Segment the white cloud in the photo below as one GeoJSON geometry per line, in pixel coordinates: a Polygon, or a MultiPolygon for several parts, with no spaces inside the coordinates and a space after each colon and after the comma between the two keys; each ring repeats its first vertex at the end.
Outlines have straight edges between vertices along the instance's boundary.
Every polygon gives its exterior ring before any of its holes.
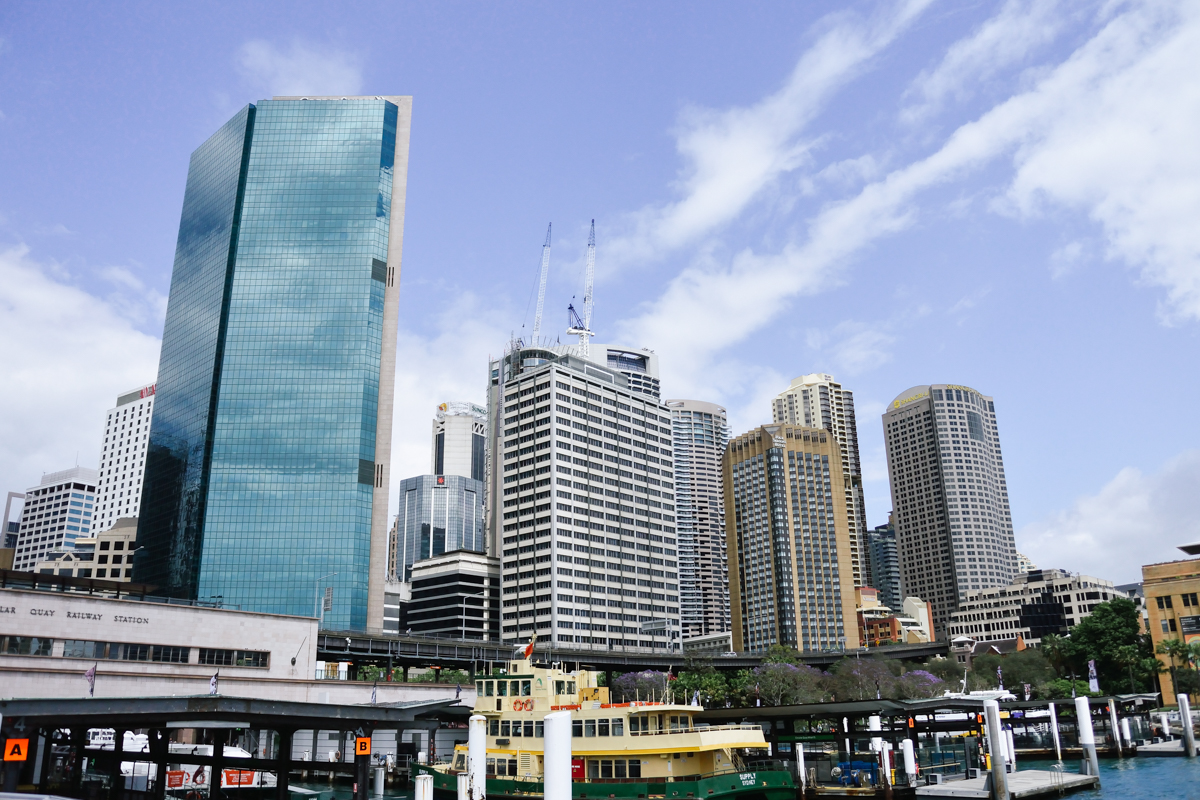
{"type": "Polygon", "coordinates": [[[939,150],[864,187],[855,197],[827,206],[809,225],[805,242],[790,242],[775,253],[759,254],[745,248],[725,264],[708,258],[680,272],[657,299],[620,324],[626,341],[651,343],[663,356],[665,380],[690,392],[712,384],[708,374],[717,355],[769,324],[798,297],[835,286],[848,259],[886,235],[911,227],[917,216],[916,198],[921,192],[966,178],[1003,154],[1012,153],[1017,172],[1004,207],[1025,214],[1039,213],[1039,199],[1077,206],[1105,226],[1113,251],[1142,266],[1144,279],[1170,287],[1170,309],[1200,317],[1200,225],[1200,150],[1191,142],[1200,126],[1200,73],[1191,68],[1200,44],[1200,24],[1162,7],[1137,5],[1115,18],[1028,91],[1015,95],[954,132],[939,150]]]}
{"type": "Polygon", "coordinates": [[[1017,533],[1017,549],[1029,556],[1040,568],[1059,568],[1125,583],[1141,580],[1140,565],[1186,558],[1176,546],[1200,540],[1200,495],[1194,490],[1200,483],[1200,451],[1193,450],[1182,454],[1166,464],[1157,474],[1145,475],[1135,468],[1125,468],[1097,493],[1077,499],[1071,508],[1054,513],[1044,520],[1023,526],[1017,533]]]}
{"type": "Polygon", "coordinates": [[[821,353],[821,358],[830,364],[832,372],[841,375],[857,375],[878,367],[891,360],[891,346],[896,339],[888,330],[889,326],[885,324],[869,324],[848,320],[837,325],[830,331],[810,330],[805,337],[809,347],[821,353]]]}
{"type": "Polygon", "coordinates": [[[920,122],[947,100],[961,100],[971,95],[976,88],[1005,68],[1021,63],[1039,48],[1053,41],[1066,21],[1056,0],[1008,0],[996,15],[985,21],[969,36],[953,44],[948,50],[936,68],[922,72],[907,93],[917,101],[901,111],[901,120],[910,124],[920,122]]]}
{"type": "Polygon", "coordinates": [[[606,260],[618,267],[644,261],[693,242],[735,218],[782,175],[806,164],[812,142],[803,138],[804,129],[836,90],[860,73],[868,61],[894,40],[929,4],[930,0],[906,0],[866,21],[842,14],[826,19],[827,31],[802,55],[782,89],[751,106],[716,111],[692,107],[682,114],[676,134],[676,147],[685,165],[677,184],[684,197],[674,203],[642,209],[630,218],[633,231],[606,244],[606,260]]]}
{"type": "Polygon", "coordinates": [[[6,354],[3,392],[0,397],[0,486],[17,492],[37,483],[43,473],[75,466],[77,454],[81,466],[96,468],[101,441],[103,415],[120,392],[155,380],[160,347],[159,339],[139,331],[124,309],[78,288],[59,265],[36,263],[24,245],[0,251],[0,351],[6,354]]]}
{"type": "Polygon", "coordinates": [[[438,317],[431,332],[399,331],[392,444],[392,510],[394,514],[399,480],[430,472],[431,466],[431,424],[438,404],[445,401],[463,400],[485,405],[486,399],[488,358],[501,355],[497,350],[507,340],[507,333],[499,321],[506,314],[470,293],[458,293],[457,298],[438,317]]]}
{"type": "Polygon", "coordinates": [[[244,77],[253,89],[268,95],[284,96],[325,95],[335,96],[360,94],[362,86],[361,58],[354,54],[294,39],[285,49],[267,41],[253,40],[244,44],[239,52],[238,65],[244,77]]]}

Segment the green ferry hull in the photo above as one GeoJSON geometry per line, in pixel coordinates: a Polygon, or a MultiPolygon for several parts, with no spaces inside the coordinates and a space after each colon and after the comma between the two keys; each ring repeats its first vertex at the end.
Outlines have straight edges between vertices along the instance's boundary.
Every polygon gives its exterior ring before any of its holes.
{"type": "MultiPolygon", "coordinates": [[[[656,780],[644,781],[572,781],[572,800],[795,800],[796,789],[789,773],[781,771],[748,771],[726,773],[692,780],[684,779],[668,782],[656,780]]],[[[543,785],[541,781],[489,777],[487,781],[486,794],[488,800],[529,800],[543,797],[543,785]]],[[[440,772],[423,765],[414,765],[419,774],[432,774],[435,800],[457,800],[457,774],[440,772]]]]}

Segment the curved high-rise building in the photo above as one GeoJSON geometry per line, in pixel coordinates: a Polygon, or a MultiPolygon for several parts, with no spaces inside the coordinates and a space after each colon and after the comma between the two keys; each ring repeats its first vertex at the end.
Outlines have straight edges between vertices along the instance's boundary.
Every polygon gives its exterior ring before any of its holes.
{"type": "Polygon", "coordinates": [[[730,435],[726,410],[717,404],[692,400],[666,400],[671,413],[675,462],[676,514],[679,556],[680,604],[683,638],[688,638],[729,631],[731,625],[721,460],[730,435]]]}
{"type": "Polygon", "coordinates": [[[1016,569],[1017,558],[993,398],[963,385],[938,385],[915,386],[896,396],[883,415],[883,420],[901,576],[905,593],[927,600],[933,608],[934,627],[939,638],[944,635],[948,617],[970,591],[1010,585],[1016,569]]]}

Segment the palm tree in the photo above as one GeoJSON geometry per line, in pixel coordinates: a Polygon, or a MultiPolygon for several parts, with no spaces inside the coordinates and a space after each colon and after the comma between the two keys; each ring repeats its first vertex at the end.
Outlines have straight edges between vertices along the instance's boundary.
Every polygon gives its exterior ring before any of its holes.
{"type": "Polygon", "coordinates": [[[1176,659],[1187,659],[1189,655],[1189,647],[1181,639],[1168,639],[1160,642],[1155,651],[1158,654],[1167,656],[1170,661],[1170,670],[1173,688],[1176,683],[1176,659]]]}
{"type": "Polygon", "coordinates": [[[1129,672],[1130,686],[1130,693],[1136,693],[1133,671],[1133,667],[1141,661],[1137,647],[1133,645],[1124,645],[1117,648],[1114,659],[1119,664],[1126,666],[1129,672]]]}
{"type": "Polygon", "coordinates": [[[1041,639],[1040,648],[1047,660],[1055,671],[1057,677],[1063,677],[1063,667],[1067,659],[1068,654],[1069,640],[1064,637],[1054,634],[1048,634],[1041,639]]]}

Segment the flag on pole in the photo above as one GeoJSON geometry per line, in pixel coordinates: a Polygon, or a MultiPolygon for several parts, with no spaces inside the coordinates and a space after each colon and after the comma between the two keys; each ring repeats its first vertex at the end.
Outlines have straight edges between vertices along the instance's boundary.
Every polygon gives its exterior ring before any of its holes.
{"type": "Polygon", "coordinates": [[[1003,680],[1002,671],[1001,667],[997,666],[997,671],[998,687],[1002,692],[1004,688],[1003,684],[1003,680]]]}
{"type": "Polygon", "coordinates": [[[528,645],[525,647],[523,655],[526,659],[530,658],[533,651],[536,640],[536,632],[531,639],[528,645]]]}
{"type": "Polygon", "coordinates": [[[219,669],[210,679],[210,695],[215,695],[218,693],[218,689],[219,669]]]}
{"type": "Polygon", "coordinates": [[[89,698],[94,696],[94,691],[96,675],[98,664],[95,664],[85,672],[84,676],[89,685],[89,698]]]}
{"type": "Polygon", "coordinates": [[[371,697],[371,704],[373,705],[377,703],[377,682],[376,680],[373,686],[371,697]]]}
{"type": "Polygon", "coordinates": [[[1089,691],[1093,693],[1099,693],[1098,679],[1094,660],[1089,660],[1088,665],[1088,671],[1089,691]]]}
{"type": "Polygon", "coordinates": [[[693,706],[700,706],[700,698],[698,688],[694,693],[691,704],[693,706]]]}

